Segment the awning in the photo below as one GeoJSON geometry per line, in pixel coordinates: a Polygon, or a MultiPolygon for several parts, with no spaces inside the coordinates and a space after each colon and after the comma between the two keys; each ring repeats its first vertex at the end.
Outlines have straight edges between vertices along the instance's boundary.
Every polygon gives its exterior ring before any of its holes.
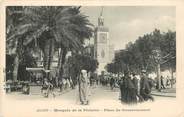
{"type": "Polygon", "coordinates": [[[27,68],[26,66],[26,70],[32,72],[41,72],[46,70],[43,68],[27,68]]]}

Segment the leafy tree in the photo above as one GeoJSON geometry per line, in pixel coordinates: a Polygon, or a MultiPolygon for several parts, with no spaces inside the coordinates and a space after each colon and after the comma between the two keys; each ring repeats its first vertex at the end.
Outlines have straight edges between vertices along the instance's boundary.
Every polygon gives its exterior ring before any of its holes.
{"type": "Polygon", "coordinates": [[[144,36],[140,37],[133,43],[130,42],[127,44],[125,49],[121,50],[117,53],[116,52],[115,58],[113,63],[107,65],[107,69],[109,72],[113,72],[116,73],[120,71],[123,72],[123,70],[128,70],[139,73],[142,69],[146,69],[148,72],[152,72],[157,71],[156,65],[157,63],[154,58],[153,51],[156,50],[161,50],[159,64],[161,64],[161,70],[171,69],[175,70],[176,66],[176,36],[175,32],[168,31],[167,33],[161,33],[160,30],[156,29],[151,33],[149,34],[145,34],[144,36]],[[119,64],[118,69],[112,69],[115,68],[115,63],[117,63],[119,64]]]}
{"type": "Polygon", "coordinates": [[[173,77],[173,72],[177,71],[176,70],[176,32],[174,32],[168,31],[168,32],[164,34],[164,38],[161,48],[163,56],[163,60],[161,66],[161,70],[167,70],[169,69],[171,73],[172,79],[173,77]]]}

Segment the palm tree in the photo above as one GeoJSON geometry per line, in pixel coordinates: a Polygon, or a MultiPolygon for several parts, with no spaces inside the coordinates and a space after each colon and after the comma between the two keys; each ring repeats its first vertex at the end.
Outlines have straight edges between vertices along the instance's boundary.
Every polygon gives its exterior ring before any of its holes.
{"type": "MultiPolygon", "coordinates": [[[[92,28],[86,16],[80,13],[80,7],[62,6],[42,6],[38,7],[36,6],[34,7],[24,7],[24,13],[23,20],[22,24],[17,27],[17,32],[12,35],[7,39],[11,41],[12,37],[24,37],[23,41],[23,45],[25,46],[36,45],[41,49],[44,55],[44,67],[46,70],[50,70],[53,57],[56,48],[61,48],[61,49],[63,53],[63,50],[73,49],[77,49],[77,50],[81,49],[83,42],[84,39],[89,37],[92,36],[92,28]]],[[[49,77],[49,75],[46,76],[49,77]]]]}
{"type": "MultiPolygon", "coordinates": [[[[6,54],[10,54],[12,55],[14,59],[13,70],[13,80],[15,81],[17,80],[17,76],[18,72],[19,64],[21,56],[22,51],[23,53],[22,39],[23,39],[22,37],[18,37],[18,38],[13,35],[17,32],[17,29],[21,23],[22,21],[22,16],[23,7],[19,6],[14,6],[16,7],[7,7],[6,10],[6,49],[8,53],[6,54]],[[10,52],[12,53],[9,53],[10,52]]],[[[20,31],[19,34],[23,33],[25,31],[20,31]]]]}

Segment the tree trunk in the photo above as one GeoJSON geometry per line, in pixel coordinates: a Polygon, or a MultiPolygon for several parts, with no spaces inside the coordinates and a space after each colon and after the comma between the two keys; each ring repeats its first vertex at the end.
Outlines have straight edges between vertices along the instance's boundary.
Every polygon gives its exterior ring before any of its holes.
{"type": "Polygon", "coordinates": [[[17,79],[18,74],[19,62],[19,56],[17,54],[16,57],[14,59],[14,63],[13,76],[13,81],[17,81],[18,77],[17,79]]]}
{"type": "Polygon", "coordinates": [[[62,62],[62,66],[65,62],[65,58],[67,53],[67,49],[65,48],[63,48],[62,59],[61,64],[62,62]]]}
{"type": "Polygon", "coordinates": [[[61,67],[61,63],[62,53],[63,51],[60,47],[59,51],[60,49],[59,53],[58,58],[59,56],[58,61],[58,65],[57,66],[59,71],[60,65],[61,67]]]}
{"type": "Polygon", "coordinates": [[[161,77],[160,68],[160,64],[157,64],[157,74],[158,86],[158,90],[161,91],[161,77]]]}
{"type": "Polygon", "coordinates": [[[20,39],[15,40],[17,41],[16,44],[15,48],[16,48],[15,52],[16,50],[15,54],[14,63],[13,76],[13,81],[17,81],[18,79],[18,72],[19,66],[19,62],[21,51],[23,45],[23,41],[24,40],[20,39]]]}
{"type": "MultiPolygon", "coordinates": [[[[45,45],[44,52],[44,69],[47,70],[51,70],[52,66],[52,62],[54,54],[54,40],[52,39],[48,39],[50,40],[47,40],[45,45]]],[[[50,72],[49,74],[49,72],[45,74],[47,75],[45,76],[48,80],[49,78],[50,72]]]]}
{"type": "Polygon", "coordinates": [[[174,77],[173,73],[174,73],[172,68],[170,68],[171,76],[171,88],[173,88],[174,81],[174,77]]]}
{"type": "Polygon", "coordinates": [[[57,72],[58,80],[62,79],[61,78],[60,75],[61,77],[60,73],[61,65],[61,60],[63,51],[60,47],[59,51],[60,49],[59,53],[58,58],[59,56],[58,61],[57,68],[57,72]]]}
{"type": "Polygon", "coordinates": [[[62,48],[64,49],[61,49],[58,63],[59,77],[60,78],[62,78],[63,70],[63,64],[65,63],[65,59],[67,52],[66,48],[62,48]]]}

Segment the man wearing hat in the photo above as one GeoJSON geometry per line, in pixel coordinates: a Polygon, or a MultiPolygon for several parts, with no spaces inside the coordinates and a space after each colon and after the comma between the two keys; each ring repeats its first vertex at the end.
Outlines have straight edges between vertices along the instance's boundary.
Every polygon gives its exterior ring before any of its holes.
{"type": "Polygon", "coordinates": [[[153,101],[154,99],[151,95],[151,87],[149,82],[148,77],[146,74],[146,70],[142,70],[142,75],[141,73],[142,77],[141,75],[140,86],[140,94],[146,102],[149,98],[150,99],[153,101]]]}
{"type": "Polygon", "coordinates": [[[87,105],[88,103],[88,93],[87,95],[88,89],[87,90],[88,86],[88,80],[87,71],[85,70],[81,70],[81,74],[79,78],[79,95],[80,101],[82,105],[87,105]]]}
{"type": "Polygon", "coordinates": [[[140,89],[139,91],[140,87],[139,89],[140,84],[139,80],[137,79],[139,78],[137,78],[135,73],[132,73],[132,77],[133,77],[132,81],[135,87],[135,93],[138,98],[139,103],[140,102],[144,101],[143,97],[140,95],[140,89]]]}
{"type": "Polygon", "coordinates": [[[120,85],[121,95],[121,100],[123,103],[132,104],[130,103],[135,103],[136,101],[136,95],[134,94],[134,90],[135,88],[130,76],[130,72],[128,71],[124,71],[124,76],[122,84],[120,85]]]}

